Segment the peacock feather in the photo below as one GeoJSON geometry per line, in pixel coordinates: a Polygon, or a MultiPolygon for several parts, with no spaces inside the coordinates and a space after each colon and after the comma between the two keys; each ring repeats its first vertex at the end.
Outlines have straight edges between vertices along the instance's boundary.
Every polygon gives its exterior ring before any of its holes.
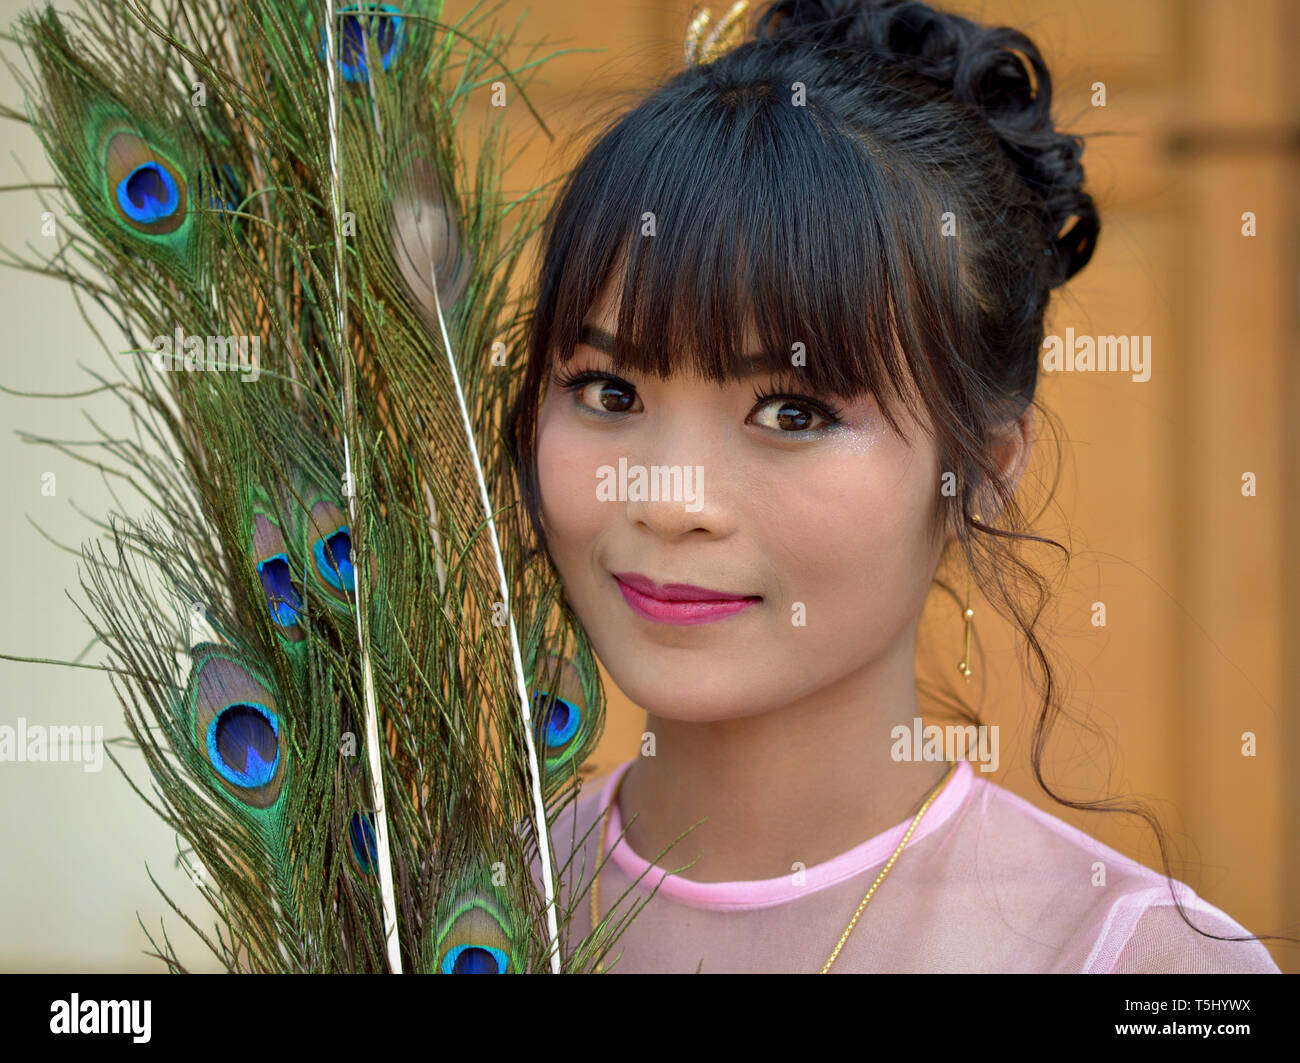
{"type": "MultiPolygon", "coordinates": [[[[202,892],[217,922],[205,940],[230,971],[590,971],[618,936],[611,923],[580,939],[566,931],[583,893],[549,837],[603,728],[604,701],[594,656],[547,556],[529,550],[518,490],[501,441],[512,376],[524,314],[509,289],[521,252],[539,227],[539,196],[506,197],[499,186],[504,144],[499,118],[482,129],[477,167],[465,163],[466,106],[501,81],[527,107],[523,74],[501,60],[511,42],[477,10],[450,27],[437,1],[342,4],[317,0],[126,0],[26,15],[13,30],[26,62],[26,113],[57,174],[70,237],[49,261],[11,261],[73,284],[112,314],[126,339],[115,389],[141,429],[135,441],[104,438],[100,450],[147,504],[147,516],[109,515],[102,538],[82,550],[91,620],[151,780],[135,789],[186,841],[211,878],[202,892]]],[[[185,969],[164,931],[154,951],[173,970],[185,969]]]]}

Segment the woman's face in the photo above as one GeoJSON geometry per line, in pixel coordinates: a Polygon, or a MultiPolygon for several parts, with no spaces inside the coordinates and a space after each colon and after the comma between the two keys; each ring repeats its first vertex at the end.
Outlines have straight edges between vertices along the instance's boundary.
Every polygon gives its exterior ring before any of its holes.
{"type": "MultiPolygon", "coordinates": [[[[701,723],[759,714],[810,696],[867,668],[913,666],[911,637],[944,544],[932,531],[939,516],[941,469],[932,439],[900,409],[897,415],[908,439],[893,434],[871,395],[849,403],[826,397],[843,421],[832,428],[817,407],[791,398],[754,400],[755,389],[803,393],[796,379],[775,384],[765,370],[746,381],[720,385],[694,377],[618,374],[631,388],[606,378],[563,390],[554,374],[613,373],[613,360],[585,342],[567,366],[554,365],[539,415],[537,450],[543,523],[565,593],[611,677],[631,700],[654,716],[701,723]],[[614,573],[636,573],[658,584],[685,584],[757,599],[742,607],[658,605],[622,588],[614,573]],[[636,496],[631,487],[638,465],[651,475],[678,466],[680,490],[654,501],[636,496]],[[645,616],[638,605],[655,614],[698,621],[673,623],[645,616]],[[620,461],[628,471],[620,490],[620,461]]],[[[609,335],[615,331],[618,305],[607,298],[584,321],[609,335]]]]}

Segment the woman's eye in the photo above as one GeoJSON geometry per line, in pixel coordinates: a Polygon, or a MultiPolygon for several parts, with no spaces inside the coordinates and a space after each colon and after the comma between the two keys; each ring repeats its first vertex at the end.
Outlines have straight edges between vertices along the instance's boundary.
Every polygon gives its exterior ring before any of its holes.
{"type": "Polygon", "coordinates": [[[638,398],[634,388],[613,378],[589,376],[584,379],[580,378],[567,382],[561,381],[561,385],[574,392],[578,404],[596,413],[616,414],[634,412],[633,404],[638,398]]]}
{"type": "Polygon", "coordinates": [[[815,432],[835,424],[835,420],[822,413],[811,403],[800,401],[790,397],[777,397],[764,402],[754,416],[756,423],[784,434],[795,434],[815,432]],[[765,412],[769,414],[766,419],[762,416],[765,412]],[[819,419],[821,424],[813,423],[819,419]]]}
{"type": "MultiPolygon", "coordinates": [[[[785,435],[813,435],[832,428],[841,423],[841,413],[807,397],[756,390],[754,398],[759,405],[746,421],[785,435]]],[[[583,409],[598,416],[612,416],[645,411],[634,386],[622,379],[587,370],[573,373],[557,373],[556,382],[559,387],[574,394],[574,401],[583,409]]]]}

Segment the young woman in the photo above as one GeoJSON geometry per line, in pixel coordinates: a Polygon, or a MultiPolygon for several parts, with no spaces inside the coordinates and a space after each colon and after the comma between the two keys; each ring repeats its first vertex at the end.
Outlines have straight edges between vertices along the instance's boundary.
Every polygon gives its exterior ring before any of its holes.
{"type": "Polygon", "coordinates": [[[1021,628],[1045,691],[1032,744],[1036,769],[1061,697],[1034,629],[1045,586],[1016,554],[1029,534],[1015,491],[1032,449],[1038,358],[1049,295],[1089,262],[1100,228],[1084,184],[1080,140],[1053,129],[1049,72],[1029,39],[912,3],[778,0],[759,14],[754,39],[675,76],[607,130],[572,173],[549,218],[527,369],[508,435],[539,543],[556,562],[570,602],[612,678],[647,713],[645,753],[586,789],[554,842],[561,862],[572,852],[573,935],[643,905],[604,965],[616,972],[1070,972],[1277,971],[1266,950],[1237,923],[1167,876],[1136,863],[992,783],[968,761],[928,761],[901,738],[920,716],[914,655],[921,611],[944,555],[957,552],[986,597],[1021,628]],[[675,490],[648,495],[633,486],[639,477],[675,490]]]}

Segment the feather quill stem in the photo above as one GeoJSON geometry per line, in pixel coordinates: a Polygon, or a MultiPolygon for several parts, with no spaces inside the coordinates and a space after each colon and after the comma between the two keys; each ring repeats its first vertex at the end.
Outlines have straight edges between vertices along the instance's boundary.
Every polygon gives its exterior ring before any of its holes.
{"type": "Polygon", "coordinates": [[[550,947],[550,965],[553,974],[560,974],[560,951],[548,829],[526,680],[515,621],[513,615],[500,545],[473,430],[441,306],[435,268],[430,274],[436,312],[468,442],[470,447],[482,504],[485,513],[503,600],[503,606],[509,630],[531,780],[550,947]]]}

